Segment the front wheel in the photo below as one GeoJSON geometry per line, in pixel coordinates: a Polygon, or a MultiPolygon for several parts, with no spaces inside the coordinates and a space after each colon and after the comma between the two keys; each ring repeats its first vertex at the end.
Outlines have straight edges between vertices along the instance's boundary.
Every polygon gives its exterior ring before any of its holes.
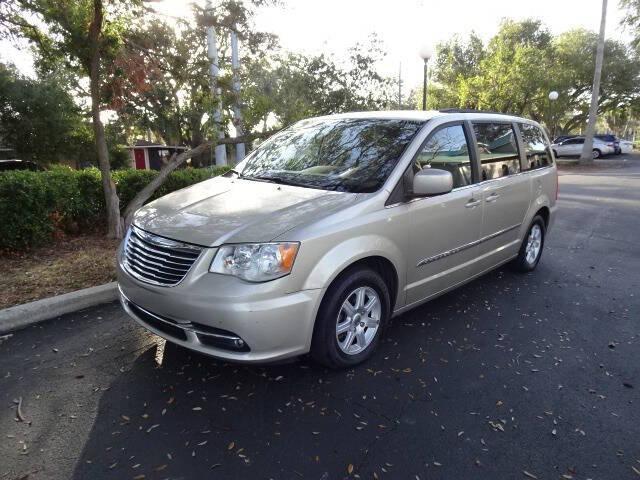
{"type": "Polygon", "coordinates": [[[592,154],[594,159],[600,158],[602,155],[601,151],[598,149],[593,149],[593,150],[592,154]]]}
{"type": "Polygon", "coordinates": [[[542,216],[536,215],[533,219],[527,234],[523,240],[518,256],[514,260],[512,265],[519,271],[524,272],[528,272],[535,269],[541,257],[543,248],[546,231],[546,226],[542,216]]]}
{"type": "Polygon", "coordinates": [[[377,346],[390,316],[390,292],[382,277],[376,272],[368,268],[355,268],[342,274],[328,289],[323,300],[316,319],[310,355],[319,363],[332,368],[345,368],[357,365],[370,357],[377,346]]]}

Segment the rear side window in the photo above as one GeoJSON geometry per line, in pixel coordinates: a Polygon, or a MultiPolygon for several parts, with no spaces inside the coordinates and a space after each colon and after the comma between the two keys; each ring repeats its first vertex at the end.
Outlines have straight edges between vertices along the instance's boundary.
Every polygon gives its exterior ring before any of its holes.
{"type": "MultiPolygon", "coordinates": [[[[546,139],[539,127],[526,123],[519,124],[522,141],[527,159],[525,170],[534,170],[537,168],[548,167],[552,163],[550,149],[546,139]]],[[[579,143],[575,141],[568,140],[564,143],[579,143]]]]}
{"type": "MultiPolygon", "coordinates": [[[[531,170],[548,166],[552,163],[549,146],[542,131],[537,126],[529,124],[519,124],[520,129],[522,136],[527,162],[525,168],[527,170],[531,170]]],[[[564,143],[577,143],[579,142],[569,140],[564,143]]]]}
{"type": "Polygon", "coordinates": [[[473,126],[478,146],[478,149],[481,166],[480,176],[483,181],[502,177],[518,173],[520,172],[520,159],[515,136],[512,125],[507,123],[475,123],[473,126]]]}
{"type": "Polygon", "coordinates": [[[434,168],[446,170],[452,173],[453,180],[453,188],[456,188],[472,184],[471,162],[468,145],[464,130],[462,125],[453,125],[441,128],[432,134],[416,158],[416,165],[419,169],[426,168],[434,168]]]}

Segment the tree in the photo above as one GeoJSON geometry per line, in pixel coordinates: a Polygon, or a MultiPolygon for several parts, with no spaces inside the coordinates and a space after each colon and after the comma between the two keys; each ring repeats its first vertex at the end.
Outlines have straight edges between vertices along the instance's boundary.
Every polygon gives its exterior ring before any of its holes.
{"type": "Polygon", "coordinates": [[[432,82],[428,100],[431,108],[455,107],[460,108],[477,108],[477,102],[465,89],[466,80],[480,74],[480,65],[486,54],[483,41],[472,31],[467,40],[463,40],[458,35],[446,42],[439,44],[437,48],[438,53],[435,59],[433,73],[431,77],[432,82]]]}
{"type": "Polygon", "coordinates": [[[111,178],[111,169],[104,128],[101,118],[106,72],[122,47],[123,30],[134,21],[141,0],[77,0],[66,2],[55,0],[15,0],[11,2],[0,3],[0,24],[8,28],[9,33],[21,36],[32,42],[39,56],[41,68],[63,65],[79,77],[88,79],[93,130],[107,213],[108,237],[121,238],[123,234],[123,224],[120,217],[119,201],[115,185],[111,178]]]}
{"type": "Polygon", "coordinates": [[[552,36],[547,29],[543,27],[540,21],[526,20],[521,22],[509,21],[503,22],[499,32],[489,42],[486,53],[479,64],[479,74],[470,78],[463,86],[467,96],[473,98],[477,103],[478,108],[529,116],[535,119],[540,116],[536,106],[548,93],[548,76],[541,72],[546,71],[553,56],[551,45],[552,36]]]}
{"type": "Polygon", "coordinates": [[[585,135],[585,139],[580,158],[581,163],[591,162],[593,158],[592,150],[597,118],[601,76],[605,42],[605,35],[607,4],[608,0],[602,0],[602,9],[600,29],[597,45],[593,85],[592,93],[587,126],[585,135]]]}
{"type": "MultiPolygon", "coordinates": [[[[558,120],[562,132],[569,132],[585,124],[588,117],[590,94],[592,89],[595,58],[598,34],[582,29],[576,29],[562,34],[554,39],[555,62],[549,73],[554,79],[553,88],[561,93],[558,103],[558,110],[563,113],[558,120]]],[[[637,55],[625,45],[613,40],[606,40],[604,46],[604,54],[601,77],[600,97],[597,111],[601,114],[608,114],[627,107],[638,100],[640,96],[640,62],[637,55]]]]}
{"type": "MultiPolygon", "coordinates": [[[[526,20],[521,22],[505,21],[498,32],[485,47],[473,33],[465,41],[457,37],[438,46],[429,98],[429,108],[455,107],[493,110],[526,116],[544,123],[553,134],[573,131],[587,122],[598,34],[582,29],[571,30],[555,37],[538,21],[526,20]],[[551,102],[547,96],[552,89],[560,93],[558,100],[551,102]]],[[[638,55],[621,42],[607,40],[604,46],[604,56],[598,113],[605,114],[630,108],[640,100],[640,62],[638,55]]]]}
{"type": "Polygon", "coordinates": [[[43,164],[55,163],[62,160],[77,161],[86,150],[86,126],[83,113],[55,76],[44,79],[30,79],[21,75],[11,66],[0,64],[0,144],[14,148],[19,158],[43,164]]]}
{"type": "Polygon", "coordinates": [[[307,56],[296,53],[284,52],[272,55],[248,66],[243,90],[245,97],[246,109],[245,118],[248,125],[266,125],[269,119],[280,126],[289,125],[301,119],[320,115],[361,110],[384,109],[394,104],[394,81],[379,74],[377,68],[384,55],[384,51],[379,40],[374,36],[366,43],[357,44],[348,50],[348,57],[340,64],[325,54],[307,56]]]}
{"type": "Polygon", "coordinates": [[[627,13],[623,19],[622,24],[630,28],[633,36],[632,44],[636,49],[640,49],[640,0],[620,0],[620,6],[625,9],[626,9],[627,13]]]}
{"type": "MultiPolygon", "coordinates": [[[[255,5],[269,3],[265,1],[241,2],[227,0],[217,3],[209,18],[199,8],[193,7],[197,22],[178,20],[170,24],[154,16],[150,16],[141,23],[140,27],[127,32],[124,39],[124,48],[119,59],[118,75],[113,77],[113,102],[109,104],[137,135],[152,131],[154,136],[168,144],[178,144],[196,147],[205,139],[216,135],[215,126],[209,114],[214,106],[209,85],[209,64],[206,53],[206,21],[214,21],[218,31],[218,48],[221,76],[218,83],[222,91],[223,104],[229,106],[232,102],[229,36],[230,28],[236,28],[240,37],[244,69],[254,61],[261,61],[269,52],[277,47],[276,37],[256,29],[252,23],[255,5]],[[145,75],[139,75],[137,70],[143,70],[145,75]]],[[[226,107],[222,124],[227,125],[232,113],[226,107]]],[[[204,154],[194,160],[196,164],[204,164],[207,158],[204,154]]]]}

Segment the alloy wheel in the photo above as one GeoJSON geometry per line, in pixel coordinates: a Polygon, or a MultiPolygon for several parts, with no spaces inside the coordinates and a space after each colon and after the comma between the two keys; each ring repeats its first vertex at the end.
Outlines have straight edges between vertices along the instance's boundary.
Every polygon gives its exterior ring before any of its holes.
{"type": "Polygon", "coordinates": [[[336,322],[336,337],[340,350],[349,355],[355,355],[365,350],[372,342],[380,325],[382,306],[378,293],[372,287],[365,286],[354,289],[345,299],[339,311],[336,322]]]}
{"type": "Polygon", "coordinates": [[[539,224],[534,224],[531,229],[528,237],[527,244],[525,250],[525,259],[529,265],[533,265],[537,260],[541,250],[542,242],[542,230],[539,224]]]}

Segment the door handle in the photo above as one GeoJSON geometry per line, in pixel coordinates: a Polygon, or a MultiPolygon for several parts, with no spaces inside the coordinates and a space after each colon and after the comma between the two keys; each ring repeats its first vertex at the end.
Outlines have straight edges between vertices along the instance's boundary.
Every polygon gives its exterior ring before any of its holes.
{"type": "Polygon", "coordinates": [[[465,205],[466,208],[473,208],[479,205],[481,202],[482,201],[478,200],[471,198],[465,205]]]}
{"type": "Polygon", "coordinates": [[[489,203],[495,202],[500,196],[500,194],[495,193],[491,193],[486,199],[486,202],[489,203]]]}

